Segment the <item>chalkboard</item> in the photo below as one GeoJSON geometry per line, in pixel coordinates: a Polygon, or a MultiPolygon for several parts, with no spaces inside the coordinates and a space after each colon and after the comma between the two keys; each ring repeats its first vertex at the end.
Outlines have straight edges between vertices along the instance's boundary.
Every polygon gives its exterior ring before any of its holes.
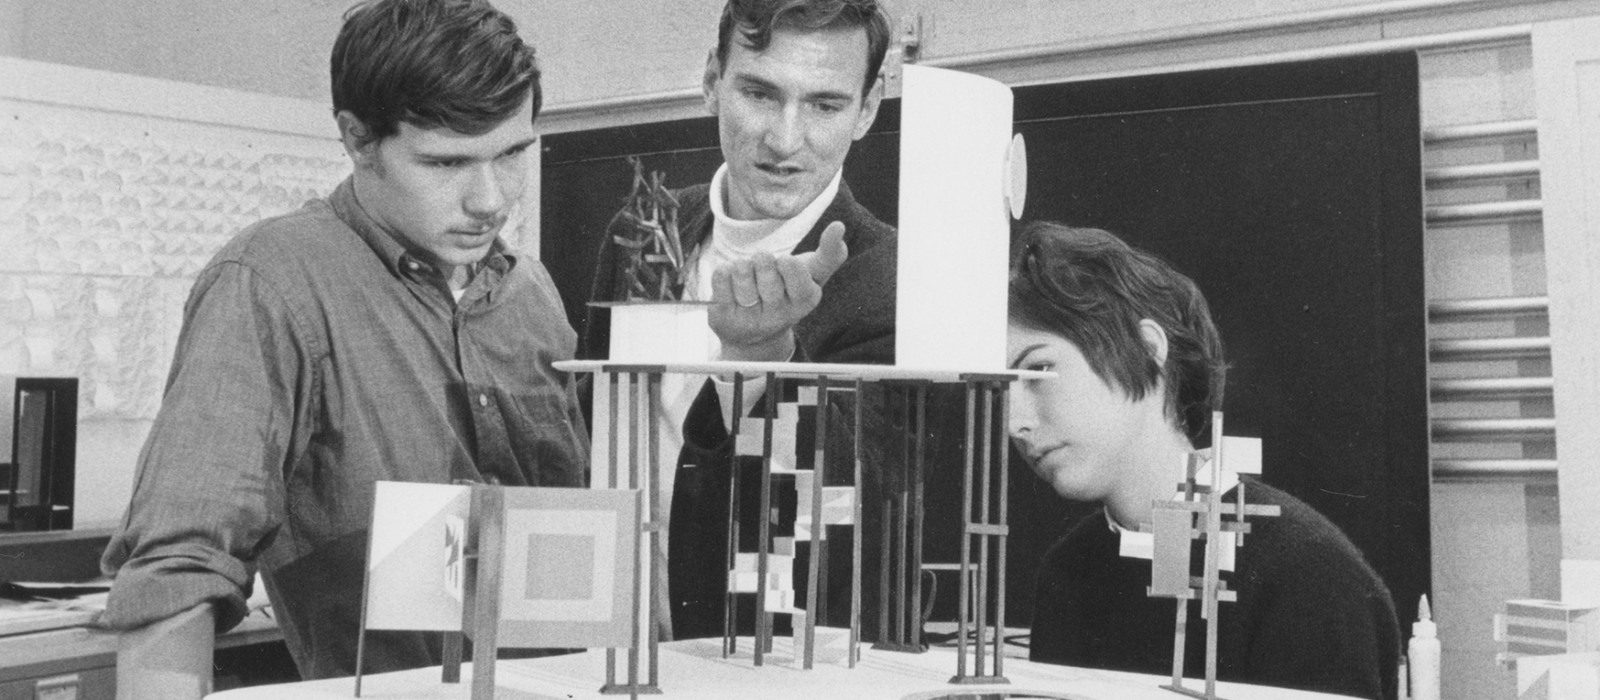
{"type": "MultiPolygon", "coordinates": [[[[1264,438],[1265,479],[1326,514],[1354,540],[1390,586],[1402,620],[1413,619],[1416,600],[1430,585],[1428,445],[1420,158],[1416,57],[1403,53],[1299,63],[1016,88],[1016,127],[1027,139],[1030,167],[1027,218],[1106,228],[1166,258],[1200,283],[1219,323],[1231,365],[1225,407],[1228,433],[1264,438]]],[[[641,154],[647,168],[667,173],[669,186],[706,182],[720,162],[714,121],[708,118],[553,135],[544,138],[542,256],[558,282],[572,323],[581,328],[598,239],[631,181],[626,155],[641,154]]],[[[1008,578],[1008,623],[1026,626],[1032,606],[1033,572],[1041,555],[1086,509],[1060,500],[1013,458],[1008,578]]],[[[844,171],[859,201],[891,224],[897,217],[898,102],[886,100],[873,130],[853,149],[844,171]]],[[[928,561],[953,561],[951,509],[960,480],[930,481],[928,561]]]]}

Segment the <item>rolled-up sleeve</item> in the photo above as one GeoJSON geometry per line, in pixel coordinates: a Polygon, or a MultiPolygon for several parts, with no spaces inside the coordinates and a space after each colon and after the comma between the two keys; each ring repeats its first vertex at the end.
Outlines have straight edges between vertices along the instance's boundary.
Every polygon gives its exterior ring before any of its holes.
{"type": "Polygon", "coordinates": [[[257,557],[272,540],[283,519],[285,470],[305,440],[297,422],[315,391],[314,351],[306,346],[304,326],[269,283],[247,267],[234,262],[218,262],[202,273],[191,292],[160,412],[141,452],[130,508],[102,558],[102,569],[115,577],[101,625],[125,630],[164,619],[208,600],[218,602],[218,628],[227,629],[242,619],[257,557]]]}

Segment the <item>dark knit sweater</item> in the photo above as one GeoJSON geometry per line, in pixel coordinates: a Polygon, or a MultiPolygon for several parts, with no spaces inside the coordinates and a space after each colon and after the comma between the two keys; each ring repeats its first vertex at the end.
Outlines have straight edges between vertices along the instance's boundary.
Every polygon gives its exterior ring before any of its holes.
{"type": "MultiPolygon", "coordinates": [[[[1245,483],[1247,502],[1281,506],[1280,517],[1248,517],[1253,529],[1237,553],[1236,571],[1223,572],[1223,579],[1238,595],[1238,601],[1219,603],[1218,679],[1391,700],[1396,697],[1399,630],[1389,591],[1352,543],[1326,518],[1292,496],[1251,479],[1245,483]]],[[[1171,675],[1175,601],[1145,595],[1152,578],[1150,561],[1118,556],[1119,536],[1110,530],[1102,512],[1084,519],[1046,554],[1038,578],[1030,656],[1035,661],[1171,675]]],[[[1184,673],[1189,678],[1204,677],[1205,625],[1198,600],[1190,602],[1184,673]]]]}

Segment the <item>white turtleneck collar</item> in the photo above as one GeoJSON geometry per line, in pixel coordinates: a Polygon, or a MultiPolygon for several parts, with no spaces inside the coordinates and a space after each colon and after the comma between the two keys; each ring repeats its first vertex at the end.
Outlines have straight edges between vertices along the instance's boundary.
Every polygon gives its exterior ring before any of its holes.
{"type": "Polygon", "coordinates": [[[711,180],[708,198],[713,218],[712,232],[709,238],[701,243],[696,253],[691,299],[710,300],[712,274],[720,263],[746,258],[757,252],[766,252],[775,256],[789,255],[813,228],[836,196],[843,174],[838,172],[815,199],[792,219],[736,220],[726,214],[724,181],[728,170],[725,163],[717,171],[711,180]]]}

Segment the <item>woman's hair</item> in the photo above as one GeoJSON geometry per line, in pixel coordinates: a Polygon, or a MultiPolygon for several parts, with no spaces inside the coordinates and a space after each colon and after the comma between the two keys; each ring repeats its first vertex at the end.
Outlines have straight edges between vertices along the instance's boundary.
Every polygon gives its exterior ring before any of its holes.
{"type": "Polygon", "coordinates": [[[764,51],[770,43],[774,31],[781,28],[812,30],[863,27],[868,41],[866,72],[861,95],[866,95],[875,83],[890,42],[890,25],[882,6],[875,0],[727,0],[720,23],[716,55],[720,66],[725,68],[736,29],[741,44],[756,52],[764,51]]]}
{"type": "Polygon", "coordinates": [[[531,96],[536,116],[542,100],[534,49],[522,41],[513,20],[483,0],[369,0],[349,8],[331,54],[330,69],[333,109],[350,112],[366,125],[372,139],[380,140],[396,133],[400,121],[424,128],[446,128],[471,135],[486,133],[518,111],[531,96]]]}
{"type": "Polygon", "coordinates": [[[1137,400],[1156,388],[1159,379],[1164,384],[1166,408],[1175,425],[1197,445],[1207,445],[1212,412],[1221,407],[1226,370],[1221,340],[1205,300],[1193,281],[1153,254],[1137,250],[1107,231],[1044,222],[1028,224],[1015,244],[1009,283],[1009,317],[1012,324],[1055,334],[1075,344],[1098,377],[1137,400]],[[1158,364],[1141,337],[1139,324],[1144,318],[1153,321],[1167,333],[1168,349],[1165,365],[1158,364]]]}

